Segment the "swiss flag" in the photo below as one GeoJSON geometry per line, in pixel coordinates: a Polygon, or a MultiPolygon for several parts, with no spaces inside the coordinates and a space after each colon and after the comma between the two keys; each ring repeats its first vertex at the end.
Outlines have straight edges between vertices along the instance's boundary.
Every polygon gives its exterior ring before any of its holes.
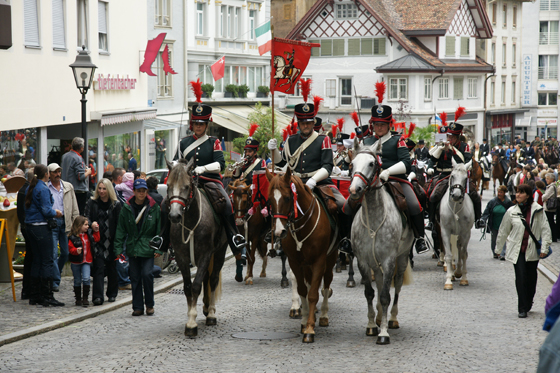
{"type": "Polygon", "coordinates": [[[225,56],[222,56],[219,60],[212,65],[211,66],[211,71],[215,82],[216,81],[217,81],[224,77],[225,65],[225,56]]]}

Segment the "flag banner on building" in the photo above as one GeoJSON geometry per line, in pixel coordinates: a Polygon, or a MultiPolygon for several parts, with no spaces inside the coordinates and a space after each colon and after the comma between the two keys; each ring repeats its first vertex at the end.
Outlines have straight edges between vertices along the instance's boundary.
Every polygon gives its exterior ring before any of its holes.
{"type": "Polygon", "coordinates": [[[214,81],[217,81],[224,77],[225,71],[225,56],[222,56],[218,61],[211,65],[211,72],[213,76],[214,81]]]}
{"type": "Polygon", "coordinates": [[[255,29],[255,34],[257,39],[258,49],[261,56],[267,52],[271,51],[272,38],[271,27],[271,22],[269,21],[255,29]]]}
{"type": "Polygon", "coordinates": [[[300,79],[306,68],[309,62],[312,47],[320,47],[319,43],[308,43],[285,39],[274,38],[272,41],[272,66],[270,86],[270,92],[276,91],[288,94],[293,94],[298,80],[300,79]]]}

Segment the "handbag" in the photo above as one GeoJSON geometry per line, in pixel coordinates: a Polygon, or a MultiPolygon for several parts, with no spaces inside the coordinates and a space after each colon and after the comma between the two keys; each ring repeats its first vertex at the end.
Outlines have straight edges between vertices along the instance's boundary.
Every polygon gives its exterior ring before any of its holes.
{"type": "MultiPolygon", "coordinates": [[[[521,219],[521,220],[529,234],[535,243],[537,251],[537,253],[540,257],[542,244],[541,240],[537,240],[533,233],[532,232],[531,228],[524,217],[522,215],[518,215],[521,219]]],[[[541,259],[545,259],[549,257],[552,253],[552,250],[550,246],[548,248],[548,253],[544,258],[539,258],[541,259]]]]}
{"type": "Polygon", "coordinates": [[[551,211],[552,210],[556,210],[558,207],[558,200],[557,196],[554,196],[547,200],[546,205],[547,210],[551,211]]]}

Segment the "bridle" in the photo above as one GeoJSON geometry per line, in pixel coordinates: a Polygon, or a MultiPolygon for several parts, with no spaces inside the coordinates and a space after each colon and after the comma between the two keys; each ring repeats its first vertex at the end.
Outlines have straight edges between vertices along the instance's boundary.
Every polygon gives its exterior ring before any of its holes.
{"type": "Polygon", "coordinates": [[[379,179],[379,176],[381,168],[381,161],[378,156],[369,149],[365,149],[359,151],[356,155],[356,157],[361,154],[371,155],[375,160],[376,166],[375,170],[370,177],[368,177],[360,171],[354,171],[352,174],[352,178],[359,178],[365,183],[366,187],[363,193],[364,193],[368,190],[375,190],[381,188],[384,184],[384,182],[378,183],[379,179]]]}
{"type": "Polygon", "coordinates": [[[186,198],[179,195],[175,195],[169,196],[168,200],[169,206],[170,206],[175,203],[176,203],[182,206],[182,211],[183,213],[188,210],[194,199],[194,192],[198,187],[198,178],[196,177],[192,177],[191,189],[188,197],[186,198]]]}
{"type": "MultiPolygon", "coordinates": [[[[466,191],[466,187],[461,184],[451,184],[451,183],[453,180],[453,175],[451,175],[450,180],[449,194],[449,198],[452,199],[452,197],[451,196],[454,189],[459,189],[461,193],[460,199],[464,199],[465,191],[466,191]]],[[[464,180],[466,181],[469,179],[467,178],[464,180]]]]}
{"type": "MultiPolygon", "coordinates": [[[[235,218],[242,219],[246,219],[249,211],[253,206],[249,191],[242,191],[241,194],[242,201],[246,201],[246,206],[244,209],[240,209],[235,212],[235,218]]],[[[233,191],[231,195],[232,204],[235,206],[237,205],[233,203],[234,201],[235,191],[233,191]]],[[[247,189],[250,190],[250,188],[247,189]]],[[[237,186],[236,189],[238,188],[237,186]]]]}
{"type": "MultiPolygon", "coordinates": [[[[271,217],[272,215],[273,220],[277,218],[287,220],[286,228],[290,228],[299,223],[302,219],[307,218],[299,228],[293,228],[292,231],[296,232],[302,229],[312,216],[313,215],[316,203],[312,203],[305,212],[301,214],[302,216],[298,218],[297,215],[298,204],[297,203],[296,192],[290,188],[290,201],[289,203],[290,209],[287,215],[285,214],[280,214],[272,212],[271,217]]],[[[291,185],[295,185],[292,181],[291,185]]],[[[314,201],[315,201],[314,195],[313,197],[314,201]]]]}

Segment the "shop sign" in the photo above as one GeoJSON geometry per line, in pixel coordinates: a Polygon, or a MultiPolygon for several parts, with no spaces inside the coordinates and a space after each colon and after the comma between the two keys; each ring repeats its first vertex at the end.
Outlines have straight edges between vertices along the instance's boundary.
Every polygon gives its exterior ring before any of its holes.
{"type": "Polygon", "coordinates": [[[554,91],[558,90],[558,82],[541,82],[543,83],[539,83],[538,88],[539,91],[554,91]]]}
{"type": "Polygon", "coordinates": [[[522,105],[531,105],[531,95],[532,91],[531,89],[532,67],[532,55],[528,54],[523,55],[522,72],[522,80],[523,84],[522,93],[522,105]]]}
{"type": "Polygon", "coordinates": [[[102,74],[98,74],[98,78],[94,80],[95,85],[94,86],[94,90],[128,90],[135,89],[135,85],[138,79],[131,79],[128,75],[121,77],[117,74],[118,75],[112,77],[111,74],[107,74],[107,78],[102,74]]]}
{"type": "Polygon", "coordinates": [[[538,118],[537,121],[537,125],[538,127],[553,126],[557,126],[557,119],[555,118],[538,118]]]}
{"type": "Polygon", "coordinates": [[[557,116],[558,111],[554,109],[539,109],[538,112],[538,117],[557,117],[557,116]]]}

